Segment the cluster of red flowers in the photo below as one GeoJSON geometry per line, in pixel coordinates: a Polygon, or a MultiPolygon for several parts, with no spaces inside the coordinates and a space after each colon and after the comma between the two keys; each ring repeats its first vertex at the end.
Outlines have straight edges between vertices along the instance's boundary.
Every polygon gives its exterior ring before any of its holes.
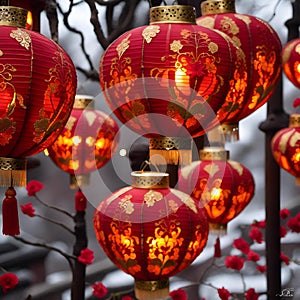
{"type": "MultiPolygon", "coordinates": [[[[227,268],[239,271],[243,269],[245,261],[252,261],[256,264],[256,268],[260,273],[264,273],[266,270],[266,265],[261,265],[257,263],[260,261],[260,255],[251,249],[251,245],[246,241],[242,238],[236,238],[233,243],[233,247],[237,249],[241,252],[241,255],[234,255],[225,257],[224,261],[227,268]]],[[[287,219],[286,223],[286,227],[282,224],[280,232],[282,238],[286,236],[288,230],[292,231],[290,232],[300,233],[300,212],[294,217],[290,218],[290,211],[285,208],[280,211],[280,217],[282,220],[287,219]]],[[[251,228],[249,232],[249,238],[255,243],[261,244],[264,240],[263,230],[266,225],[266,221],[255,221],[251,224],[251,228]]],[[[257,300],[259,296],[256,292],[254,288],[251,288],[246,291],[244,295],[246,300],[257,300]]],[[[227,300],[231,297],[231,293],[225,288],[223,287],[218,289],[218,294],[221,300],[227,300]]],[[[214,257],[219,259],[221,256],[220,240],[218,237],[214,246],[215,250],[214,257]]],[[[290,258],[283,253],[281,253],[280,257],[282,261],[288,266],[290,262],[290,258]]]]}

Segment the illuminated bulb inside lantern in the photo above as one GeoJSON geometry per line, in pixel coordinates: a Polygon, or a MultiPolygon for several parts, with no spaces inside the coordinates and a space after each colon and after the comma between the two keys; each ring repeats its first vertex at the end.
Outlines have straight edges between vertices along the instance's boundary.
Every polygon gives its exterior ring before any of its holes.
{"type": "Polygon", "coordinates": [[[101,138],[99,139],[98,139],[95,145],[97,149],[99,149],[104,148],[104,147],[106,140],[107,139],[101,138]]]}
{"type": "Polygon", "coordinates": [[[292,161],[296,163],[300,161],[300,154],[299,149],[296,149],[296,153],[294,153],[292,160],[292,161]]]}
{"type": "Polygon", "coordinates": [[[33,23],[33,19],[31,11],[28,11],[27,15],[26,28],[26,29],[31,30],[32,28],[33,23]]]}

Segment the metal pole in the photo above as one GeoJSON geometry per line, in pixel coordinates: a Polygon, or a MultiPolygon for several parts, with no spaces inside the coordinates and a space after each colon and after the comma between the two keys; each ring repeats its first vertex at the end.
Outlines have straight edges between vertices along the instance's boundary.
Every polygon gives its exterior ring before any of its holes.
{"type": "MultiPolygon", "coordinates": [[[[274,93],[268,103],[267,110],[267,120],[260,125],[260,129],[266,133],[265,142],[265,198],[266,220],[266,249],[267,271],[267,289],[268,299],[271,300],[276,299],[276,295],[281,294],[281,264],[280,255],[281,251],[280,236],[280,168],[273,158],[270,146],[271,141],[275,133],[282,128],[288,127],[289,115],[284,112],[283,107],[283,90],[282,77],[274,93]]],[[[288,27],[288,41],[299,37],[300,13],[300,0],[297,0],[292,3],[293,9],[293,17],[284,24],[288,27]]]]}

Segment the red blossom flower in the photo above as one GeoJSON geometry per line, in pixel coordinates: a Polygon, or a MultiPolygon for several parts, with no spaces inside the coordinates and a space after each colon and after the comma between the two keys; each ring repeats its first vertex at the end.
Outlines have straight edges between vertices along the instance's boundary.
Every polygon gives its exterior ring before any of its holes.
{"type": "Polygon", "coordinates": [[[241,238],[238,238],[234,240],[233,245],[236,248],[242,252],[242,253],[247,254],[248,254],[249,250],[250,250],[250,246],[245,240],[241,238]]]}
{"type": "Polygon", "coordinates": [[[218,236],[214,245],[214,257],[216,258],[220,258],[221,256],[221,250],[220,243],[220,239],[218,236]]]}
{"type": "Polygon", "coordinates": [[[260,221],[255,221],[250,225],[253,227],[257,227],[263,229],[266,227],[266,221],[264,220],[260,221]]]}
{"type": "MultiPolygon", "coordinates": [[[[93,291],[93,295],[97,297],[98,298],[102,298],[106,296],[108,292],[107,288],[100,282],[96,282],[95,284],[92,284],[93,291]]],[[[130,299],[132,299],[131,297],[130,299]]]]}
{"type": "Polygon", "coordinates": [[[295,108],[299,106],[300,104],[300,98],[295,98],[293,102],[293,107],[295,108]]]}
{"type": "Polygon", "coordinates": [[[289,257],[285,255],[285,254],[281,252],[280,257],[281,261],[282,261],[287,265],[289,265],[290,261],[289,257]]]}
{"type": "Polygon", "coordinates": [[[218,294],[220,298],[220,299],[224,300],[228,300],[231,295],[229,291],[223,287],[218,289],[218,294]]]}
{"type": "Polygon", "coordinates": [[[295,217],[291,218],[287,221],[287,225],[289,229],[293,232],[298,233],[300,233],[300,213],[298,213],[295,217]]]}
{"type": "Polygon", "coordinates": [[[18,278],[15,274],[7,272],[1,276],[0,277],[0,285],[2,289],[3,293],[7,293],[10,289],[16,288],[15,287],[18,283],[18,278]]]}
{"type": "Polygon", "coordinates": [[[29,197],[30,196],[35,196],[35,194],[43,189],[44,185],[44,184],[36,180],[32,180],[27,184],[26,189],[29,197]]]}
{"type": "Polygon", "coordinates": [[[283,208],[285,209],[280,210],[280,218],[285,219],[290,216],[290,212],[287,208],[283,208]]]}
{"type": "Polygon", "coordinates": [[[122,297],[121,300],[133,300],[135,299],[130,296],[124,296],[126,297],[122,297]]]}
{"type": "Polygon", "coordinates": [[[188,300],[188,297],[186,293],[183,289],[179,288],[179,289],[173,291],[169,293],[169,296],[174,300],[188,300]]]}
{"type": "Polygon", "coordinates": [[[250,250],[247,255],[247,260],[256,262],[260,260],[260,258],[259,254],[258,254],[255,252],[251,250],[250,250]]]}
{"type": "Polygon", "coordinates": [[[282,225],[280,227],[280,237],[282,238],[286,236],[287,232],[286,228],[282,225]]]}
{"type": "Polygon", "coordinates": [[[225,259],[225,264],[227,268],[230,268],[236,270],[241,270],[243,267],[244,266],[244,262],[243,258],[242,258],[238,256],[227,256],[225,259]]]}
{"type": "Polygon", "coordinates": [[[94,260],[94,252],[91,250],[87,248],[86,248],[82,250],[81,249],[80,255],[78,257],[78,261],[82,263],[83,264],[87,265],[92,263],[94,260]]]}
{"type": "Polygon", "coordinates": [[[249,231],[249,236],[251,239],[259,244],[263,242],[263,235],[261,231],[256,227],[251,226],[253,227],[252,228],[250,232],[249,231]]]}
{"type": "Polygon", "coordinates": [[[267,265],[262,265],[264,266],[256,266],[256,268],[259,272],[264,273],[265,272],[267,267],[265,266],[267,265]]]}
{"type": "Polygon", "coordinates": [[[32,203],[26,203],[28,204],[21,205],[21,209],[22,213],[30,217],[34,217],[35,215],[35,210],[32,205],[32,203]]]}
{"type": "Polygon", "coordinates": [[[254,288],[252,288],[248,289],[245,293],[245,299],[248,300],[257,300],[259,296],[260,295],[256,293],[254,288]]]}

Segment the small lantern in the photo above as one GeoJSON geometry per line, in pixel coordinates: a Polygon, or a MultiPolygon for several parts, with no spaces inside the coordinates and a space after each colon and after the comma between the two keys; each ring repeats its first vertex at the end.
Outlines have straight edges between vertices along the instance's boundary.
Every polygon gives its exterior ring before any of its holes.
{"type": "Polygon", "coordinates": [[[272,139],[271,143],[271,147],[274,159],[279,164],[281,168],[288,172],[296,178],[296,184],[300,186],[300,114],[291,114],[290,117],[289,127],[280,130],[276,133],[272,139]]]}
{"type": "Polygon", "coordinates": [[[290,41],[283,47],[282,54],[282,58],[283,70],[288,79],[298,88],[300,88],[300,38],[297,38],[290,41]]]}
{"type": "MultiPolygon", "coordinates": [[[[26,157],[39,153],[53,143],[65,125],[71,112],[74,101],[77,83],[75,68],[69,56],[58,44],[38,33],[24,29],[27,21],[27,10],[10,6],[0,6],[0,38],[1,42],[0,61],[0,87],[0,99],[0,186],[26,186],[26,157]]],[[[18,223],[16,210],[14,222],[11,214],[6,214],[3,209],[3,233],[13,235],[19,233],[19,227],[11,224],[18,223]]],[[[9,196],[4,201],[9,198],[12,204],[14,199],[13,192],[8,192],[9,196]]]]}
{"type": "Polygon", "coordinates": [[[94,229],[98,240],[101,246],[110,259],[122,270],[135,278],[135,292],[137,299],[144,300],[161,299],[168,296],[169,290],[169,278],[188,267],[202,251],[206,244],[208,236],[208,224],[205,210],[199,208],[195,201],[188,195],[178,190],[169,188],[167,173],[149,172],[132,172],[132,186],[125,187],[117,191],[100,203],[94,215],[94,229]]]}
{"type": "Polygon", "coordinates": [[[239,121],[251,114],[267,102],[273,92],[281,74],[281,53],[282,47],[281,42],[276,32],[268,23],[263,20],[253,16],[244,14],[240,14],[235,11],[235,0],[208,0],[201,3],[201,10],[202,16],[197,19],[197,24],[221,31],[231,38],[235,45],[241,50],[239,59],[234,62],[238,65],[234,76],[230,82],[230,88],[223,105],[218,112],[218,118],[223,128],[225,136],[228,141],[232,140],[239,140],[239,121]]]}
{"type": "Polygon", "coordinates": [[[247,206],[254,195],[254,191],[255,185],[253,177],[249,170],[239,163],[235,161],[228,160],[228,152],[221,147],[206,147],[200,151],[200,161],[195,161],[189,166],[185,167],[180,170],[178,186],[179,189],[189,194],[198,201],[200,205],[206,209],[210,226],[210,231],[217,234],[226,234],[227,228],[227,224],[241,213],[243,209],[247,206]]]}
{"type": "Polygon", "coordinates": [[[71,115],[65,127],[54,143],[47,149],[50,157],[57,166],[64,171],[70,174],[70,187],[74,188],[89,184],[90,174],[103,166],[110,160],[116,149],[118,144],[117,133],[119,128],[116,122],[113,118],[101,111],[93,109],[93,97],[84,95],[77,95],[71,115]]]}

